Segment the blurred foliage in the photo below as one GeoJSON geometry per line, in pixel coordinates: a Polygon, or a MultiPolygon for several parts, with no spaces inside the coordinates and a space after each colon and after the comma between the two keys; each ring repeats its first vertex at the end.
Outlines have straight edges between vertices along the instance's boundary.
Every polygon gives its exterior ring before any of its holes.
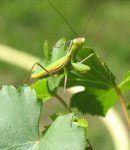
{"type": "MultiPolygon", "coordinates": [[[[80,36],[85,35],[88,46],[94,47],[101,55],[110,67],[113,72],[120,78],[124,72],[130,69],[130,52],[129,54],[130,46],[130,32],[129,28],[130,24],[130,0],[102,0],[102,2],[99,0],[78,0],[72,1],[68,0],[64,1],[56,0],[52,0],[52,1],[60,12],[62,13],[71,24],[76,31],[80,36]],[[80,34],[84,28],[85,23],[96,6],[98,6],[92,18],[86,28],[84,33],[80,34]]],[[[50,47],[55,44],[56,41],[62,37],[64,37],[68,40],[75,38],[75,37],[66,24],[61,18],[49,4],[46,0],[18,0],[0,0],[0,43],[7,45],[37,56],[42,56],[42,46],[44,41],[47,40],[51,43],[50,47]]],[[[13,66],[0,62],[0,78],[1,76],[0,84],[16,84],[20,82],[26,76],[26,72],[13,66]]],[[[95,148],[101,150],[101,146],[100,148],[95,148]]],[[[104,137],[103,135],[101,142],[104,137]]]]}

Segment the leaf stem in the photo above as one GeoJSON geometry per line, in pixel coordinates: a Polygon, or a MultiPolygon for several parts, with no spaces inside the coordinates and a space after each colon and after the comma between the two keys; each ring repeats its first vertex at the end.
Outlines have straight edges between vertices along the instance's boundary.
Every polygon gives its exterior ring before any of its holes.
{"type": "Polygon", "coordinates": [[[129,129],[130,127],[130,117],[127,110],[124,100],[123,96],[119,87],[116,86],[115,88],[118,96],[119,100],[120,103],[125,116],[126,120],[128,124],[129,129]]]}
{"type": "Polygon", "coordinates": [[[63,98],[61,97],[57,94],[53,95],[60,101],[67,110],[69,112],[71,112],[71,108],[70,107],[64,100],[65,99],[61,99],[63,98]]]}

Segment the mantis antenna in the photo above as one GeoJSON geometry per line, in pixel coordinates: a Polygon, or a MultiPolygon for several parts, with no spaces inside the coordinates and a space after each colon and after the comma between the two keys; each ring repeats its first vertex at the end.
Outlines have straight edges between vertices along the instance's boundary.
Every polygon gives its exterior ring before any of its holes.
{"type": "Polygon", "coordinates": [[[78,36],[76,32],[72,26],[67,20],[64,16],[53,4],[50,0],[47,0],[53,9],[60,15],[63,20],[74,34],[77,38],[78,36]]]}
{"type": "MultiPolygon", "coordinates": [[[[50,5],[57,13],[57,15],[58,13],[60,17],[61,15],[61,17],[66,24],[77,38],[78,36],[78,34],[77,33],[72,26],[65,17],[55,6],[50,0],[47,0],[50,5]]],[[[81,33],[83,34],[86,30],[88,26],[88,25],[90,22],[92,18],[95,14],[96,11],[98,7],[101,3],[101,2],[105,0],[101,0],[97,3],[99,4],[96,4],[88,18],[84,25],[84,27],[81,33]]]]}
{"type": "Polygon", "coordinates": [[[88,25],[90,22],[92,18],[95,14],[97,10],[101,3],[102,2],[105,0],[99,0],[93,9],[85,23],[84,22],[82,33],[81,31],[82,36],[84,32],[85,33],[88,27],[88,25]]]}

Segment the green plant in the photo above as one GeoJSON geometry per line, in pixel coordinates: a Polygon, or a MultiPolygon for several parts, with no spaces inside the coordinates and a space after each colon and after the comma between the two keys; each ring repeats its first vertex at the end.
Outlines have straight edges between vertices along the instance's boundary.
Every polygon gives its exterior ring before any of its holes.
{"type": "MultiPolygon", "coordinates": [[[[118,85],[115,81],[116,78],[102,59],[96,53],[94,49],[86,46],[80,48],[75,57],[75,59],[79,61],[88,56],[93,55],[83,63],[91,68],[90,69],[89,72],[80,72],[76,70],[69,64],[66,66],[67,72],[65,72],[61,69],[53,74],[54,76],[48,75],[41,79],[39,79],[31,85],[25,85],[17,89],[12,86],[4,86],[0,92],[0,133],[1,137],[0,144],[0,149],[25,150],[31,149],[38,150],[70,150],[86,150],[92,148],[87,135],[88,128],[88,124],[87,120],[78,118],[74,112],[73,113],[73,108],[77,108],[81,112],[84,114],[89,113],[93,115],[105,116],[108,110],[116,103],[118,99],[121,104],[124,113],[129,126],[130,128],[130,121],[127,109],[126,105],[123,98],[122,93],[124,93],[130,89],[130,72],[126,73],[124,78],[118,85]],[[39,122],[42,105],[43,105],[54,96],[64,105],[67,110],[66,114],[61,113],[52,115],[51,117],[53,121],[49,126],[45,127],[44,131],[39,131],[39,122]],[[70,104],[66,104],[66,99],[61,98],[57,93],[57,89],[60,87],[64,87],[64,83],[63,80],[66,73],[68,77],[67,88],[75,86],[82,86],[85,88],[84,91],[76,93],[72,96],[70,100],[70,104]],[[70,111],[72,112],[68,112],[68,106],[70,111]]],[[[66,48],[64,44],[66,40],[62,39],[58,41],[59,46],[57,48],[55,45],[52,51],[48,51],[50,57],[46,60],[45,51],[44,52],[44,59],[41,60],[41,63],[45,65],[50,62],[54,56],[56,60],[59,56],[63,58],[63,51],[66,52],[66,48]]]]}

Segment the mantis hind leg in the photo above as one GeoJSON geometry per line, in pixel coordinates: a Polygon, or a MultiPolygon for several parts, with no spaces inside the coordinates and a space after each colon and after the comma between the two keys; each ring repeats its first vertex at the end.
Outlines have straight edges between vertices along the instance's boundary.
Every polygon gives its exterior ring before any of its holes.
{"type": "MultiPolygon", "coordinates": [[[[67,102],[68,99],[67,98],[66,90],[67,84],[67,80],[68,78],[67,74],[67,70],[68,69],[64,68],[64,72],[65,76],[64,81],[64,85],[63,90],[66,102],[67,102]]],[[[71,108],[70,108],[69,104],[66,103],[67,105],[68,112],[71,112],[71,108]]]]}
{"type": "Polygon", "coordinates": [[[38,66],[47,72],[47,74],[53,77],[56,77],[43,66],[39,63],[35,63],[35,65],[34,63],[26,77],[23,81],[22,83],[26,83],[27,80],[30,79],[31,74],[33,70],[36,65],[38,66]]]}

